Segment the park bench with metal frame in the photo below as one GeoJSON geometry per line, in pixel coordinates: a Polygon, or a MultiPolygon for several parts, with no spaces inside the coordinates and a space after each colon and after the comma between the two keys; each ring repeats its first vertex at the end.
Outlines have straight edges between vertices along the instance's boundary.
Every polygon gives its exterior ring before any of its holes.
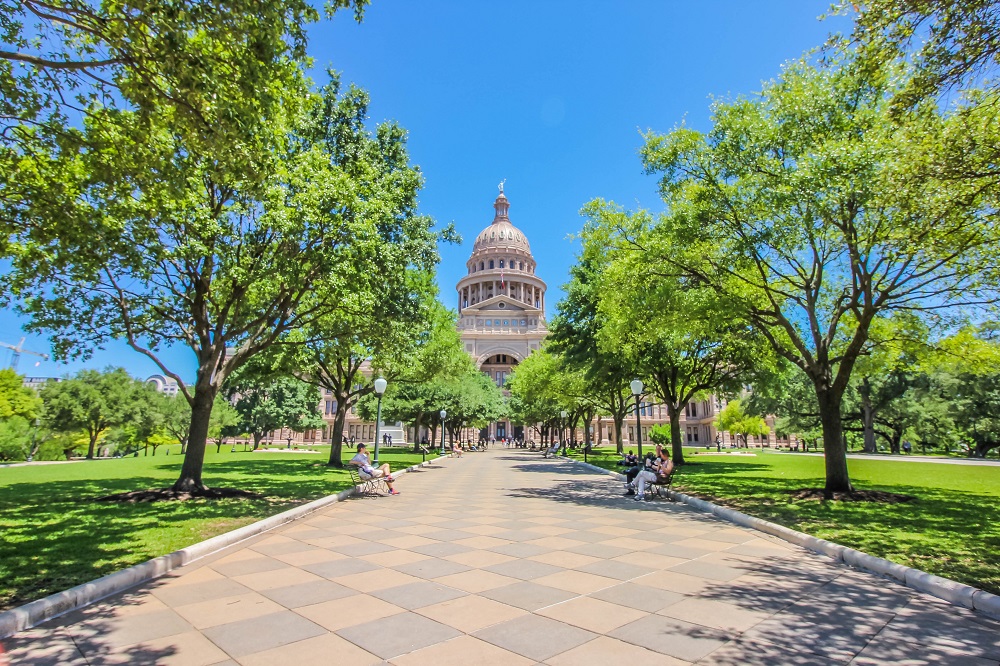
{"type": "Polygon", "coordinates": [[[383,497],[383,491],[388,492],[388,487],[386,484],[385,477],[368,477],[362,476],[358,466],[351,464],[346,464],[352,479],[352,483],[359,488],[358,494],[367,497],[383,497]]]}
{"type": "Polygon", "coordinates": [[[658,497],[669,497],[665,494],[667,490],[669,490],[676,472],[676,468],[666,477],[660,477],[658,474],[656,480],[647,484],[646,488],[649,493],[658,497]]]}

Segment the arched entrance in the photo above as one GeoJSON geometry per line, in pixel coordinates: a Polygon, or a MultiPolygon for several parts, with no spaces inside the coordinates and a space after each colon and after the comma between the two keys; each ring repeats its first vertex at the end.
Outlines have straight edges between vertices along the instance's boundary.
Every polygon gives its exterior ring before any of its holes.
{"type": "MultiPolygon", "coordinates": [[[[504,385],[512,372],[521,360],[518,355],[509,350],[501,349],[495,349],[479,358],[479,368],[485,374],[507,395],[504,385]]],[[[515,427],[507,418],[490,424],[484,429],[481,435],[485,434],[484,439],[488,440],[492,438],[496,441],[515,438],[515,431],[520,430],[523,434],[523,428],[519,426],[515,427]]]]}

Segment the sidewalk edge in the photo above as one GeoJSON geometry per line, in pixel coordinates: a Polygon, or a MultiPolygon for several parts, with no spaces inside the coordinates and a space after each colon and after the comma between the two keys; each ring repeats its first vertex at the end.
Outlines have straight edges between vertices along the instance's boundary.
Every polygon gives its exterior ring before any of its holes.
{"type": "MultiPolygon", "coordinates": [[[[990,618],[1000,620],[1000,596],[975,587],[909,567],[825,540],[704,500],[672,490],[666,490],[670,497],[694,508],[741,526],[757,530],[841,562],[851,567],[894,579],[907,587],[939,598],[952,604],[976,611],[990,618]]],[[[568,457],[566,459],[590,469],[624,480],[623,474],[568,457]]]]}
{"type": "MultiPolygon", "coordinates": [[[[45,621],[84,607],[100,600],[162,576],[171,571],[282,525],[297,520],[318,510],[344,500],[358,492],[358,487],[350,487],[338,493],[326,496],[237,529],[113,573],[0,613],[0,639],[31,628],[45,621]]],[[[412,470],[431,464],[439,458],[434,458],[395,472],[392,476],[400,476],[412,470]]]]}

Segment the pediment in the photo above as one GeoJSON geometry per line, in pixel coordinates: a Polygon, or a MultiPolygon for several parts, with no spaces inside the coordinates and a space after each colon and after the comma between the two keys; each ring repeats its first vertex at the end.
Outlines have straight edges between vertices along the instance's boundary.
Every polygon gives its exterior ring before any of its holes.
{"type": "Polygon", "coordinates": [[[501,314],[505,312],[515,313],[537,313],[539,310],[504,295],[500,295],[463,308],[462,309],[462,314],[471,313],[489,312],[492,314],[501,314]]]}

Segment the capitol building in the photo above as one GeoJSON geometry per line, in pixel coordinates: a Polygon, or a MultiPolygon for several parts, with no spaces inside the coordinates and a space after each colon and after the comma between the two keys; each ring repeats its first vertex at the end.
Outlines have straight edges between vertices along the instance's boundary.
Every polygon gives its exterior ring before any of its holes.
{"type": "MultiPolygon", "coordinates": [[[[511,223],[509,216],[510,204],[505,195],[501,183],[499,196],[494,200],[494,220],[476,236],[471,255],[466,263],[467,273],[457,284],[458,300],[458,326],[464,347],[480,369],[502,388],[512,370],[533,351],[539,349],[548,332],[545,321],[546,283],[536,275],[536,264],[526,235],[511,223]]],[[[492,424],[479,433],[483,438],[526,437],[522,425],[504,420],[492,424]]]]}
{"type": "MultiPolygon", "coordinates": [[[[537,275],[537,265],[526,234],[510,221],[510,205],[501,182],[499,194],[493,203],[493,220],[475,236],[464,275],[456,285],[458,318],[456,322],[463,346],[478,368],[501,388],[519,363],[541,347],[548,333],[545,314],[547,284],[537,275]]],[[[710,395],[707,399],[690,403],[681,416],[681,432],[686,444],[698,446],[713,445],[717,437],[724,445],[734,441],[730,433],[718,433],[713,422],[726,401],[710,395]]],[[[514,423],[508,418],[490,424],[477,433],[471,431],[463,434],[463,439],[513,438],[539,441],[541,437],[532,424],[514,423]]],[[[336,404],[329,395],[324,395],[319,409],[328,425],[324,428],[302,433],[287,431],[272,433],[272,439],[293,441],[304,444],[321,444],[329,441],[336,404]]],[[[669,423],[666,407],[650,394],[639,405],[643,443],[650,442],[649,429],[655,425],[669,423]]],[[[376,424],[361,419],[352,406],[345,424],[345,435],[361,442],[373,442],[376,424]]],[[[603,415],[587,426],[591,441],[598,445],[614,444],[613,419],[603,415]]],[[[391,434],[395,442],[420,439],[406,423],[380,424],[379,432],[391,434]]],[[[634,447],[637,439],[634,407],[627,418],[622,432],[625,448],[634,447]]],[[[765,444],[787,443],[774,435],[772,417],[767,418],[773,432],[766,439],[765,444]]],[[[576,441],[583,442],[586,434],[579,427],[575,434],[576,441]]]]}

